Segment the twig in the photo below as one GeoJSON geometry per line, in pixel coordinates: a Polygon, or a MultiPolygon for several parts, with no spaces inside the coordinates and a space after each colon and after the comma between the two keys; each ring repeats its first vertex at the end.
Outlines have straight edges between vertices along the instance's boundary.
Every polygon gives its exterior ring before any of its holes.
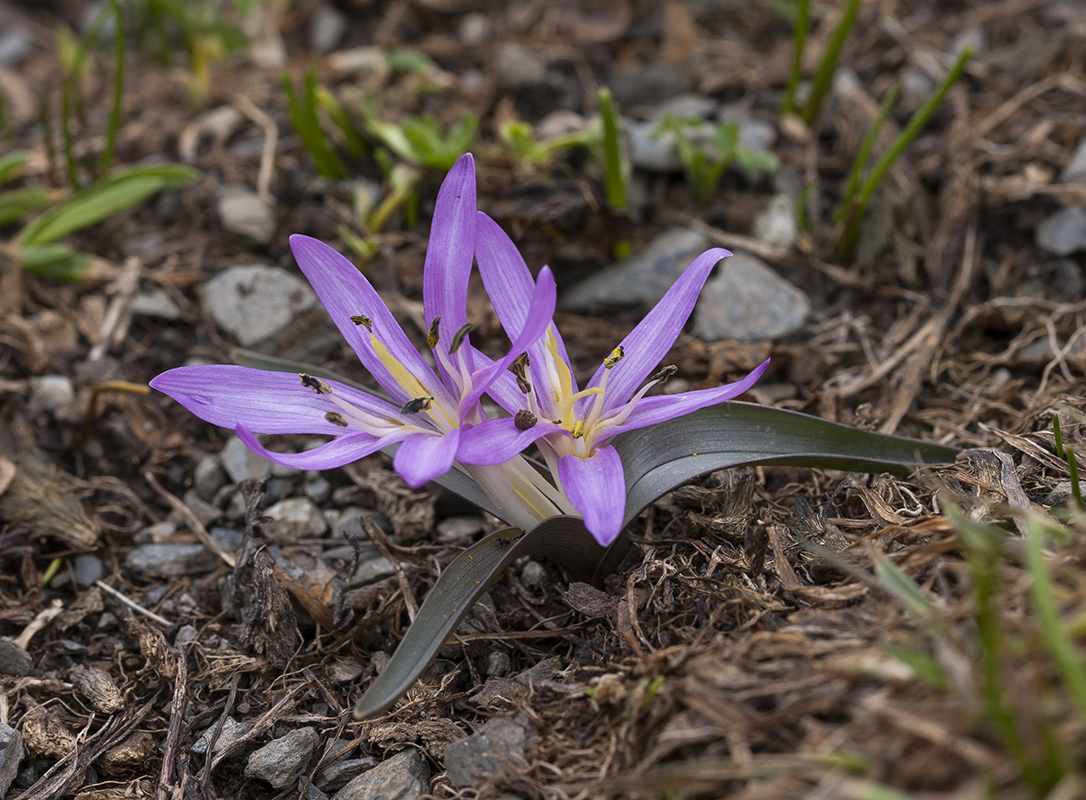
{"type": "Polygon", "coordinates": [[[176,798],[181,793],[172,785],[187,693],[187,679],[188,673],[186,648],[182,646],[175,681],[174,692],[171,704],[167,736],[163,749],[163,757],[157,789],[157,800],[170,800],[171,795],[176,798]]]}
{"type": "Polygon", "coordinates": [[[27,650],[31,639],[35,634],[49,624],[50,621],[61,613],[63,609],[63,604],[58,598],[52,602],[50,607],[39,612],[31,622],[26,627],[20,635],[12,641],[22,649],[27,650]]]}
{"type": "Polygon", "coordinates": [[[158,624],[167,628],[171,627],[174,624],[168,620],[145,608],[121,593],[101,580],[96,580],[95,585],[104,590],[120,602],[135,611],[147,617],[158,624]]]}
{"type": "Polygon", "coordinates": [[[257,182],[257,192],[261,199],[270,203],[272,199],[269,189],[273,174],[275,153],[277,148],[278,134],[277,128],[273,120],[244,95],[238,94],[235,98],[235,104],[254,122],[264,130],[265,136],[257,182]]]}
{"type": "Polygon", "coordinates": [[[145,479],[151,487],[177,511],[184,516],[192,530],[200,540],[202,544],[222,560],[227,566],[234,568],[236,564],[235,556],[224,551],[212,538],[205,527],[185,503],[163,488],[150,472],[145,472],[145,479]]]}
{"type": "Polygon", "coordinates": [[[368,517],[363,515],[359,517],[361,525],[381,555],[385,557],[391,564],[395,572],[405,603],[410,621],[414,622],[418,612],[418,607],[405,573],[400,564],[398,559],[393,555],[390,542],[384,532],[368,517]]]}
{"type": "Polygon", "coordinates": [[[115,281],[116,293],[111,301],[99,333],[99,340],[90,350],[87,358],[88,362],[95,362],[102,358],[115,341],[123,336],[122,319],[138,287],[140,274],[143,265],[141,259],[135,256],[131,256],[125,260],[121,273],[115,281]]]}

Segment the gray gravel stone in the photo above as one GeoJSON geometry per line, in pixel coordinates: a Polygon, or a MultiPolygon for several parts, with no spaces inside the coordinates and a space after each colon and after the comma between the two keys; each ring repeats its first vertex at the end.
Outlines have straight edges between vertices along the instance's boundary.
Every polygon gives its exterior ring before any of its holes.
{"type": "Polygon", "coordinates": [[[1086,183],[1086,136],[1079,143],[1070,161],[1065,167],[1060,176],[1060,180],[1065,183],[1086,183]]]}
{"type": "Polygon", "coordinates": [[[332,5],[325,3],[318,7],[310,20],[309,33],[311,49],[317,53],[326,53],[332,51],[340,42],[348,27],[348,20],[346,16],[332,5]]]}
{"type": "Polygon", "coordinates": [[[188,624],[179,628],[175,636],[174,646],[179,648],[185,645],[193,642],[197,640],[199,634],[197,629],[194,625],[188,624]]]}
{"type": "Polygon", "coordinates": [[[1036,230],[1036,241],[1038,246],[1058,256],[1065,256],[1086,248],[1086,209],[1079,206],[1066,206],[1040,223],[1036,230]]]}
{"type": "Polygon", "coordinates": [[[6,675],[16,677],[26,676],[30,673],[32,666],[32,659],[29,653],[12,639],[8,637],[0,637],[0,675],[6,675]]]}
{"type": "Polygon", "coordinates": [[[774,196],[768,205],[755,219],[753,223],[753,234],[759,240],[774,247],[789,249],[794,245],[799,234],[798,225],[795,216],[795,202],[788,194],[779,194],[774,196]]]}
{"type": "Polygon", "coordinates": [[[503,651],[494,651],[489,654],[486,669],[487,676],[492,676],[503,677],[508,674],[511,668],[511,660],[509,655],[503,651]]]}
{"type": "Polygon", "coordinates": [[[307,478],[304,485],[304,490],[307,496],[315,503],[321,503],[328,499],[331,493],[331,483],[322,475],[318,474],[314,476],[307,478]]]}
{"type": "Polygon", "coordinates": [[[24,751],[22,735],[18,730],[4,723],[0,723],[0,798],[4,797],[15,778],[24,755],[24,751]]]}
{"type": "Polygon", "coordinates": [[[283,500],[268,508],[264,513],[272,521],[265,524],[265,531],[269,537],[277,539],[290,539],[294,540],[319,536],[327,530],[327,524],[319,507],[307,497],[294,497],[283,500]]]}
{"type": "MultiPolygon", "coordinates": [[[[7,23],[0,31],[0,66],[11,67],[16,66],[26,58],[34,48],[34,43],[22,28],[15,24],[7,23]]],[[[0,798],[4,793],[0,791],[0,798]]]]}
{"type": "Polygon", "coordinates": [[[219,560],[200,543],[167,543],[165,544],[144,544],[131,551],[125,559],[126,566],[141,577],[150,578],[172,578],[208,572],[217,566],[219,560]]]}
{"type": "Polygon", "coordinates": [[[774,338],[793,333],[801,327],[810,309],[810,300],[802,291],[779,276],[759,259],[746,254],[737,254],[725,260],[715,275],[707,281],[695,308],[695,335],[707,341],[730,339],[749,341],[774,338]]]}
{"type": "Polygon", "coordinates": [[[220,458],[210,454],[204,456],[198,461],[194,471],[193,487],[200,498],[208,502],[213,502],[217,492],[227,483],[228,477],[221,464],[220,458]]]}
{"type": "Polygon", "coordinates": [[[447,745],[444,752],[444,762],[450,783],[459,788],[481,784],[480,775],[507,773],[527,764],[526,750],[531,744],[533,737],[532,732],[525,726],[506,719],[496,718],[490,720],[472,735],[447,745]]]}
{"type": "Polygon", "coordinates": [[[486,14],[476,12],[466,14],[461,18],[458,30],[459,37],[463,45],[470,47],[482,44],[490,34],[490,20],[486,14]]]}
{"type": "Polygon", "coordinates": [[[62,375],[45,375],[30,378],[28,383],[30,395],[28,405],[30,412],[35,414],[41,412],[56,413],[74,401],[75,397],[75,391],[71,379],[62,375]]]}
{"type": "Polygon", "coordinates": [[[485,523],[482,517],[475,515],[460,515],[443,519],[436,527],[439,541],[450,542],[475,535],[482,531],[485,523]]]}
{"type": "Polygon", "coordinates": [[[240,483],[245,480],[259,480],[269,474],[271,463],[258,454],[254,453],[236,436],[232,436],[227,442],[219,456],[220,461],[233,483],[240,483]]]}
{"type": "Polygon", "coordinates": [[[409,748],[391,757],[372,769],[353,779],[334,795],[334,800],[417,800],[427,791],[430,774],[429,768],[418,749],[409,748]]]}
{"type": "Polygon", "coordinates": [[[160,286],[137,294],[133,298],[128,309],[132,315],[173,321],[181,318],[181,310],[168,292],[160,286]]]}
{"type": "Polygon", "coordinates": [[[352,780],[376,766],[378,762],[374,757],[363,757],[365,758],[344,759],[329,765],[319,772],[316,782],[326,791],[335,791],[344,787],[352,780]]]}
{"type": "Polygon", "coordinates": [[[280,268],[256,264],[232,266],[208,281],[204,295],[204,308],[217,325],[234,336],[244,346],[248,347],[287,328],[295,318],[318,303],[316,295],[304,281],[280,268]]]}
{"type": "Polygon", "coordinates": [[[529,559],[524,565],[521,570],[521,582],[527,588],[536,588],[541,587],[546,577],[545,568],[538,562],[529,559]]]}
{"type": "Polygon", "coordinates": [[[90,554],[78,554],[73,560],[73,569],[77,584],[83,587],[88,587],[101,578],[104,572],[104,567],[101,560],[97,556],[90,554]]]}
{"type": "Polygon", "coordinates": [[[507,89],[519,89],[538,85],[546,79],[547,64],[545,60],[533,50],[522,44],[515,42],[505,42],[498,47],[495,58],[495,71],[500,87],[507,89]]]}
{"type": "Polygon", "coordinates": [[[707,249],[709,242],[704,234],[694,228],[681,228],[668,231],[656,237],[640,252],[623,261],[608,267],[574,286],[561,297],[560,306],[565,310],[582,311],[611,306],[650,306],[656,303],[697,255],[707,249]]]}
{"type": "MultiPolygon", "coordinates": [[[[215,743],[213,754],[219,753],[226,747],[236,741],[248,732],[250,725],[240,722],[229,716],[224,719],[222,729],[215,743]]],[[[217,724],[216,720],[191,747],[191,752],[198,755],[206,754],[217,724]]]]}
{"type": "Polygon", "coordinates": [[[392,563],[384,555],[374,558],[360,562],[349,584],[349,588],[354,588],[372,583],[396,573],[392,563]]]}
{"type": "Polygon", "coordinates": [[[280,789],[292,784],[306,767],[316,747],[319,736],[315,728],[305,727],[294,730],[253,752],[249,757],[245,770],[246,777],[257,778],[265,781],[275,788],[280,789]]]}
{"type": "Polygon", "coordinates": [[[216,202],[217,213],[225,229],[231,232],[245,237],[258,244],[266,245],[271,243],[275,232],[275,220],[272,206],[255,192],[242,185],[228,184],[219,190],[216,202]]]}
{"type": "Polygon", "coordinates": [[[338,684],[344,684],[352,682],[358,679],[363,674],[363,667],[356,661],[352,659],[338,659],[333,661],[329,668],[329,678],[334,682],[338,684]]]}
{"type": "Polygon", "coordinates": [[[218,519],[221,515],[221,509],[201,498],[195,489],[189,489],[183,494],[182,499],[185,504],[193,514],[203,525],[207,526],[218,519]]]}

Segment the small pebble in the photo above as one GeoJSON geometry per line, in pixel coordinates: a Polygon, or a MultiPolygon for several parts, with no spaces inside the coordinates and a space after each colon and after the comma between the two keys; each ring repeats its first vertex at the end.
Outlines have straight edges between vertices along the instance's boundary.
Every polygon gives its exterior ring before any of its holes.
{"type": "Polygon", "coordinates": [[[521,570],[521,582],[526,588],[533,589],[538,588],[543,585],[546,578],[544,566],[533,560],[526,561],[521,570]]]}
{"type": "Polygon", "coordinates": [[[217,211],[224,228],[231,232],[245,237],[260,245],[270,244],[275,234],[275,218],[272,205],[256,193],[241,185],[231,184],[220,188],[216,202],[217,211]]]}
{"type": "Polygon", "coordinates": [[[376,800],[380,798],[396,798],[396,800],[418,800],[428,789],[430,770],[419,750],[409,747],[353,779],[335,794],[333,800],[376,800]]]}
{"type": "MultiPolygon", "coordinates": [[[[239,722],[228,715],[223,722],[223,726],[215,745],[213,753],[218,753],[249,731],[249,725],[239,722]]],[[[218,723],[217,719],[191,747],[191,752],[197,755],[206,754],[212,736],[218,723]]]]}
{"type": "Polygon", "coordinates": [[[303,727],[291,731],[283,737],[276,739],[255,751],[249,756],[245,770],[245,777],[263,779],[274,788],[281,789],[294,783],[306,766],[316,747],[319,737],[315,728],[303,727]]]}
{"type": "Polygon", "coordinates": [[[218,558],[199,543],[168,543],[164,544],[144,544],[131,551],[126,557],[125,565],[142,578],[173,578],[209,572],[218,565],[218,558]]]}
{"type": "Polygon", "coordinates": [[[30,413],[35,414],[44,412],[55,414],[73,402],[75,398],[75,392],[73,382],[68,377],[61,375],[44,375],[30,378],[28,383],[30,392],[28,407],[30,413]]]}

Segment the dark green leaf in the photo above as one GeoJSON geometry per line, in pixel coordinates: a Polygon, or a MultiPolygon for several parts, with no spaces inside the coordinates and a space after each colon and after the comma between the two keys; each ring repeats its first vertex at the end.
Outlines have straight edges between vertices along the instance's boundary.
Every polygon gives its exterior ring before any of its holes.
{"type": "Polygon", "coordinates": [[[432,662],[440,649],[479,598],[499,580],[506,567],[519,558],[526,556],[546,556],[560,565],[577,580],[592,581],[605,552],[587,531],[579,518],[553,517],[542,522],[526,535],[515,529],[505,529],[491,534],[465,551],[446,568],[420,608],[417,616],[384,671],[372,683],[355,708],[356,718],[372,717],[390,708],[432,662]]]}
{"type": "Polygon", "coordinates": [[[786,465],[908,475],[921,463],[953,462],[958,450],[933,443],[861,430],[791,411],[741,402],[725,402],[667,422],[622,434],[613,442],[620,455],[626,475],[627,492],[626,523],[663,494],[699,476],[728,467],[744,465],[786,465]]]}

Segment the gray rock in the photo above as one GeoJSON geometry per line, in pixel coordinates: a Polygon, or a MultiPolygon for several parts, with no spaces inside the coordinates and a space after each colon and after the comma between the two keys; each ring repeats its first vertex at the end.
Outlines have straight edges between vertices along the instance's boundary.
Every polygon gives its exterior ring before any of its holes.
{"type": "Polygon", "coordinates": [[[354,588],[372,583],[396,573],[393,564],[384,556],[377,557],[360,562],[349,583],[349,588],[354,588]]]}
{"type": "Polygon", "coordinates": [[[329,678],[334,682],[338,684],[344,684],[352,682],[358,679],[363,674],[363,667],[356,661],[352,659],[338,659],[333,661],[329,668],[329,678]]]}
{"type": "Polygon", "coordinates": [[[486,40],[490,33],[490,20],[486,14],[476,12],[466,14],[461,18],[458,31],[461,43],[469,47],[478,46],[486,40]]]}
{"type": "Polygon", "coordinates": [[[509,655],[503,651],[494,651],[489,654],[486,669],[487,676],[492,676],[503,677],[508,674],[511,668],[511,660],[509,655]]]}
{"type": "Polygon", "coordinates": [[[1086,209],[1079,206],[1066,206],[1040,223],[1036,230],[1036,242],[1038,246],[1058,256],[1065,256],[1080,250],[1086,247],[1086,209]]]}
{"type": "Polygon", "coordinates": [[[197,629],[194,625],[188,624],[179,628],[175,636],[174,646],[180,648],[197,640],[199,634],[197,629]]]}
{"type": "Polygon", "coordinates": [[[533,560],[527,560],[521,570],[521,583],[527,588],[538,588],[544,583],[546,576],[545,569],[540,563],[533,560]]]}
{"type": "Polygon", "coordinates": [[[309,783],[306,776],[304,775],[299,777],[298,784],[299,797],[303,800],[327,800],[327,795],[313,783],[309,783]]]}
{"type": "Polygon", "coordinates": [[[193,487],[200,498],[208,502],[213,502],[218,491],[227,483],[228,477],[221,465],[220,458],[213,455],[206,455],[198,461],[194,471],[193,487]]]}
{"type": "MultiPolygon", "coordinates": [[[[670,131],[657,133],[659,126],[659,120],[626,121],[623,126],[625,132],[630,162],[634,168],[654,173],[669,174],[680,172],[682,166],[678,153],[675,134],[670,131]]],[[[690,139],[705,139],[704,128],[699,132],[691,131],[690,139]]]]}
{"type": "Polygon", "coordinates": [[[6,675],[16,677],[22,677],[30,674],[32,666],[32,659],[29,653],[12,639],[8,637],[0,637],[0,675],[6,675]]]}
{"type": "Polygon", "coordinates": [[[264,514],[272,520],[264,525],[268,536],[275,539],[284,539],[295,540],[320,536],[327,530],[327,524],[321,511],[308,497],[294,497],[280,501],[266,510],[264,514]]]}
{"type": "Polygon", "coordinates": [[[441,521],[436,527],[439,541],[450,542],[475,535],[482,531],[485,523],[482,517],[475,515],[461,515],[447,518],[441,521]]]}
{"type": "Polygon", "coordinates": [[[495,58],[495,71],[500,87],[507,89],[519,89],[538,85],[546,79],[547,64],[545,60],[533,50],[522,44],[515,42],[505,42],[498,47],[495,58]]]}
{"type": "Polygon", "coordinates": [[[485,774],[506,774],[527,763],[526,750],[531,744],[533,736],[528,727],[506,719],[496,718],[490,720],[478,731],[470,736],[447,745],[444,752],[444,762],[450,783],[459,788],[482,784],[481,776],[485,774]]]}
{"type": "Polygon", "coordinates": [[[182,499],[185,504],[193,514],[205,527],[209,525],[220,517],[222,512],[218,507],[206,501],[199,496],[195,489],[188,489],[184,494],[182,499]]]}
{"type": "Polygon", "coordinates": [[[304,486],[304,490],[307,496],[315,503],[321,503],[328,499],[331,493],[331,483],[322,475],[318,474],[312,477],[306,479],[304,486]]]}
{"type": "Polygon", "coordinates": [[[802,291],[780,277],[760,260],[747,254],[737,254],[725,260],[714,276],[707,281],[695,308],[695,335],[707,341],[732,339],[745,341],[776,338],[794,332],[800,328],[810,310],[810,300],[802,291]]]}
{"type": "MultiPolygon", "coordinates": [[[[217,754],[235,742],[248,732],[250,725],[240,722],[228,715],[223,722],[223,727],[215,743],[212,754],[217,754]]],[[[191,747],[191,752],[198,755],[207,753],[208,748],[218,722],[216,720],[191,747]]]]}
{"type": "Polygon", "coordinates": [[[795,202],[788,194],[779,194],[774,196],[768,205],[755,219],[753,223],[753,234],[759,240],[771,246],[785,249],[789,249],[794,245],[799,234],[798,225],[795,216],[795,202]]]}
{"type": "Polygon", "coordinates": [[[126,566],[142,578],[172,578],[212,571],[218,564],[218,558],[199,543],[167,543],[165,544],[144,544],[131,551],[125,559],[126,566]]]}
{"type": "MultiPolygon", "coordinates": [[[[17,25],[9,22],[0,29],[0,66],[9,67],[15,67],[27,57],[34,48],[34,42],[27,36],[26,32],[17,25]]],[[[4,793],[0,791],[0,798],[4,793]]]]}
{"type": "Polygon", "coordinates": [[[335,794],[333,800],[418,800],[428,789],[430,770],[419,750],[411,748],[398,753],[367,772],[353,779],[335,794]]]}
{"type": "Polygon", "coordinates": [[[134,536],[134,540],[138,543],[162,543],[168,541],[177,534],[177,525],[173,522],[169,520],[164,521],[151,525],[141,530],[134,536]]]}
{"type": "Polygon", "coordinates": [[[45,375],[30,378],[28,382],[30,394],[28,405],[29,409],[32,414],[43,412],[54,414],[58,412],[74,401],[75,397],[75,391],[71,379],[62,375],[45,375]]]}
{"type": "Polygon", "coordinates": [[[233,266],[218,274],[207,283],[204,295],[204,308],[219,327],[236,337],[241,345],[248,347],[283,330],[297,317],[317,304],[316,295],[305,282],[282,269],[257,264],[233,266]]]}
{"type": "Polygon", "coordinates": [[[962,29],[955,36],[950,45],[949,54],[956,58],[960,56],[966,49],[971,47],[974,51],[974,58],[988,52],[988,43],[984,29],[978,26],[971,26],[962,29]]]}
{"type": "Polygon", "coordinates": [[[383,530],[386,534],[393,535],[394,531],[392,524],[387,516],[375,510],[355,506],[351,506],[342,510],[337,521],[333,527],[333,537],[344,538],[348,536],[359,538],[364,541],[368,540],[368,536],[363,529],[360,518],[365,518],[371,521],[383,530]]]}
{"type": "Polygon", "coordinates": [[[324,791],[334,791],[342,788],[358,776],[374,768],[378,762],[374,757],[362,757],[364,758],[344,759],[329,765],[321,770],[317,777],[317,781],[324,791]]]}
{"type": "Polygon", "coordinates": [[[640,252],[623,261],[608,267],[572,287],[561,299],[560,305],[564,310],[585,311],[606,306],[650,306],[656,303],[697,255],[707,249],[709,242],[705,235],[693,228],[681,228],[668,231],[656,237],[640,252]]]}
{"type": "Polygon", "coordinates": [[[90,586],[100,579],[104,573],[104,567],[101,560],[97,556],[90,554],[78,554],[73,560],[73,569],[76,581],[80,587],[86,587],[90,586]]]}
{"type": "Polygon", "coordinates": [[[0,723],[0,798],[4,797],[15,778],[24,755],[24,751],[22,735],[18,730],[4,723],[0,723]]]}
{"type": "Polygon", "coordinates": [[[226,230],[245,237],[260,245],[270,244],[273,239],[275,231],[275,219],[273,209],[270,203],[248,188],[237,184],[228,184],[220,189],[216,201],[216,206],[219,217],[226,230]]]}
{"type": "Polygon", "coordinates": [[[1058,299],[1069,302],[1073,301],[1082,293],[1084,286],[1084,280],[1081,268],[1074,259],[1060,259],[1052,268],[1052,287],[1055,295],[1058,299]]]}
{"type": "Polygon", "coordinates": [[[212,528],[209,532],[213,541],[225,552],[234,553],[239,549],[243,541],[244,535],[241,531],[230,528],[219,526],[212,528]]]}
{"type": "Polygon", "coordinates": [[[1086,136],[1079,143],[1070,161],[1065,167],[1061,174],[1060,179],[1062,183],[1086,183],[1086,136]]]}
{"type": "Polygon", "coordinates": [[[332,51],[340,42],[348,27],[348,19],[344,14],[330,4],[325,3],[318,7],[316,11],[310,19],[309,34],[311,49],[317,53],[326,53],[332,51]]]}
{"type": "Polygon", "coordinates": [[[739,142],[745,148],[751,150],[770,151],[776,143],[777,131],[773,124],[754,118],[744,104],[729,104],[722,107],[718,118],[719,122],[730,121],[735,122],[739,129],[739,142]]]}
{"type": "Polygon", "coordinates": [[[219,456],[220,462],[233,483],[240,483],[245,480],[259,480],[270,473],[271,463],[258,454],[254,453],[236,436],[232,436],[227,442],[219,456]]]}
{"type": "Polygon", "coordinates": [[[180,309],[169,293],[164,289],[159,287],[134,295],[128,309],[132,315],[173,321],[182,318],[180,309]]]}
{"type": "Polygon", "coordinates": [[[315,728],[305,727],[291,731],[284,736],[273,741],[250,754],[245,770],[246,777],[257,778],[265,781],[275,788],[280,789],[294,783],[307,765],[316,747],[319,736],[315,728]]]}

